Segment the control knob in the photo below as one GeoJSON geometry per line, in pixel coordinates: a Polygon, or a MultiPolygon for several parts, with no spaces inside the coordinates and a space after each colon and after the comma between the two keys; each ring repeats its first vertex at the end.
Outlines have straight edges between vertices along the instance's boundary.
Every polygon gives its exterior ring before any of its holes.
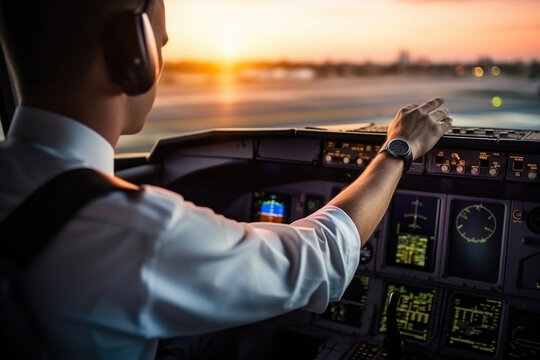
{"type": "Polygon", "coordinates": [[[462,165],[458,165],[456,168],[456,172],[460,174],[463,174],[465,171],[465,167],[462,165]]]}
{"type": "Polygon", "coordinates": [[[363,165],[364,161],[362,158],[357,158],[356,163],[358,166],[359,166],[363,165]]]}
{"type": "Polygon", "coordinates": [[[480,174],[480,170],[479,167],[472,167],[471,170],[471,174],[474,175],[478,175],[480,174]]]}
{"type": "Polygon", "coordinates": [[[343,159],[343,163],[345,164],[349,164],[350,162],[350,157],[344,157],[343,159]]]}
{"type": "Polygon", "coordinates": [[[527,173],[529,174],[527,176],[529,180],[536,180],[538,176],[536,171],[533,170],[527,173]]]}
{"type": "Polygon", "coordinates": [[[328,163],[332,162],[333,158],[332,155],[328,154],[325,156],[325,161],[328,163]]]}
{"type": "Polygon", "coordinates": [[[493,177],[497,176],[499,172],[497,168],[493,167],[491,167],[488,172],[491,177],[493,177]]]}
{"type": "Polygon", "coordinates": [[[447,164],[443,164],[441,167],[441,171],[444,173],[449,173],[450,171],[450,166],[447,164]]]}

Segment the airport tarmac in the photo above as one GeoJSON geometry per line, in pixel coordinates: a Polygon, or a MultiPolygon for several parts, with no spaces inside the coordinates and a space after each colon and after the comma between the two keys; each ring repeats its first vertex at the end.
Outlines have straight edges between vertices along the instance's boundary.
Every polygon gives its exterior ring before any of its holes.
{"type": "Polygon", "coordinates": [[[158,87],[158,93],[154,107],[143,130],[139,134],[121,137],[116,152],[148,152],[159,138],[172,137],[191,132],[215,128],[256,127],[299,128],[324,124],[343,124],[366,123],[387,124],[402,105],[413,103],[420,103],[432,97],[443,96],[446,100],[456,126],[471,127],[512,128],[540,130],[540,82],[518,77],[492,77],[484,78],[462,77],[413,77],[401,76],[334,78],[326,79],[240,83],[229,79],[200,83],[185,83],[174,81],[166,75],[158,87]]]}

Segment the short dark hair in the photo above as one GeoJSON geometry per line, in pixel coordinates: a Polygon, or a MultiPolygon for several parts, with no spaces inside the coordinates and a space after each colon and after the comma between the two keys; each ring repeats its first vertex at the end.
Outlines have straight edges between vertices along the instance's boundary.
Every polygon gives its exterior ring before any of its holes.
{"type": "Polygon", "coordinates": [[[16,75],[17,83],[22,94],[30,94],[57,86],[79,86],[84,80],[92,60],[102,43],[104,29],[107,22],[115,12],[134,10],[141,6],[142,0],[0,0],[0,39],[6,55],[16,75]]]}

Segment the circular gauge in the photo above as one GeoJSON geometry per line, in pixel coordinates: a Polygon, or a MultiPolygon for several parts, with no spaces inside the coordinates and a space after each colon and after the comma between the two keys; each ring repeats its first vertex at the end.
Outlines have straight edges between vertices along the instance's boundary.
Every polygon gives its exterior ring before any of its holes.
{"type": "Polygon", "coordinates": [[[371,246],[368,241],[361,249],[360,254],[360,264],[364,265],[369,263],[371,260],[373,256],[373,250],[372,246],[371,246]]]}
{"type": "Polygon", "coordinates": [[[458,214],[456,220],[456,227],[460,236],[470,243],[484,243],[495,233],[497,225],[496,218],[492,211],[486,207],[481,203],[468,206],[462,209],[458,214]]]}

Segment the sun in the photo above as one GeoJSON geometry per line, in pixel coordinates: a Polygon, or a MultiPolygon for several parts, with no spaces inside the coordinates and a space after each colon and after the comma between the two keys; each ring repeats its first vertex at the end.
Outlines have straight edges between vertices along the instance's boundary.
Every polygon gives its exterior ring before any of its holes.
{"type": "Polygon", "coordinates": [[[224,60],[228,62],[232,62],[238,59],[241,48],[241,43],[240,38],[236,36],[236,37],[231,34],[226,34],[221,40],[220,45],[220,49],[224,60]]]}

